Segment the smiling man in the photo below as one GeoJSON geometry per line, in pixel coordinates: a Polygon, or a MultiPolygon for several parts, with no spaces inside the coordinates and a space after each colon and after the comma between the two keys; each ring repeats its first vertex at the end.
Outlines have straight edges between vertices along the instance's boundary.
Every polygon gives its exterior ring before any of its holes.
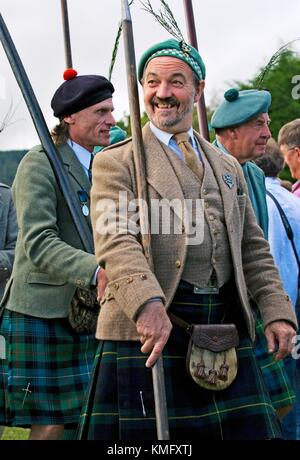
{"type": "MultiPolygon", "coordinates": [[[[106,279],[104,270],[100,269],[93,254],[86,253],[83,245],[44,149],[39,145],[30,150],[20,163],[13,187],[19,229],[14,267],[2,303],[4,310],[0,325],[0,334],[5,337],[7,346],[7,359],[2,361],[0,404],[0,422],[16,426],[31,427],[30,440],[48,440],[61,438],[64,428],[73,428],[79,418],[84,392],[88,383],[96,346],[94,334],[77,334],[71,327],[67,318],[69,308],[77,287],[88,289],[97,283],[99,290],[106,279]]],[[[113,85],[104,77],[96,75],[77,76],[76,70],[67,70],[64,75],[66,80],[55,92],[51,104],[54,114],[60,121],[52,133],[62,162],[68,174],[72,190],[81,207],[87,225],[92,231],[89,213],[89,202],[92,153],[95,145],[109,145],[109,130],[114,125],[112,95],[114,91],[113,85]]]]}
{"type": "MultiPolygon", "coordinates": [[[[81,417],[83,437],[89,439],[156,439],[156,433],[152,383],[150,368],[163,352],[171,440],[230,439],[266,439],[280,436],[280,428],[253,353],[252,343],[255,323],[247,294],[248,289],[256,299],[263,314],[270,351],[274,353],[277,342],[276,358],[280,359],[290,352],[290,339],[295,335],[295,319],[289,300],[283,291],[266,242],[256,222],[247,193],[247,187],[240,166],[234,158],[218,151],[192,129],[193,104],[198,101],[204,88],[205,66],[197,50],[184,43],[171,39],[153,46],[143,54],[139,64],[139,79],[143,87],[145,107],[151,122],[142,129],[147,165],[146,176],[151,212],[158,201],[204,203],[202,219],[196,223],[203,228],[204,239],[193,246],[190,242],[189,229],[170,205],[170,218],[179,223],[168,233],[162,230],[163,214],[151,216],[158,219],[160,231],[151,236],[154,265],[153,272],[145,257],[139,235],[128,231],[102,232],[99,224],[105,214],[101,200],[114,202],[118,220],[124,219],[124,209],[119,202],[120,191],[126,193],[129,203],[137,201],[137,172],[134,166],[131,139],[106,150],[104,155],[97,156],[93,165],[92,216],[97,261],[106,269],[109,281],[102,301],[96,336],[100,339],[99,357],[87,403],[81,417]],[[238,348],[239,368],[235,382],[223,391],[214,391],[222,377],[215,368],[205,366],[200,376],[200,358],[190,376],[186,371],[185,361],[189,338],[184,328],[172,324],[168,311],[190,324],[211,324],[234,323],[240,336],[238,348]],[[207,390],[196,384],[208,385],[207,390]]],[[[126,218],[130,221],[130,207],[126,218]]]]}

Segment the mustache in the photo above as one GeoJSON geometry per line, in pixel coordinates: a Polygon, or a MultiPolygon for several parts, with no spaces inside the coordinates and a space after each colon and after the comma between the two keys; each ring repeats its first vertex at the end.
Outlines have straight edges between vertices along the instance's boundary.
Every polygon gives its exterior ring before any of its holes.
{"type": "Polygon", "coordinates": [[[179,101],[174,97],[163,98],[159,98],[155,96],[152,99],[152,104],[161,104],[159,103],[170,105],[179,105],[179,101]]]}

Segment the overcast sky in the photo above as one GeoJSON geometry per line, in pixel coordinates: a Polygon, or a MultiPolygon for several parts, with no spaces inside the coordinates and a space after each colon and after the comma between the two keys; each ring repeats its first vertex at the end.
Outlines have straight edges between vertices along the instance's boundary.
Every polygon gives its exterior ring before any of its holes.
{"type": "MultiPolygon", "coordinates": [[[[194,0],[193,2],[199,49],[207,68],[207,76],[205,96],[208,103],[218,100],[233,80],[246,80],[254,75],[260,67],[266,64],[273,53],[282,45],[300,36],[299,22],[300,12],[300,0],[209,0],[194,0]]],[[[53,127],[56,122],[50,108],[50,101],[56,89],[62,82],[62,76],[65,66],[60,0],[0,0],[1,12],[14,41],[49,127],[53,127]]],[[[74,68],[81,74],[95,73],[107,76],[113,44],[121,14],[121,0],[68,0],[68,4],[74,68]]],[[[0,150],[29,148],[39,142],[26,107],[9,66],[5,53],[0,45],[0,124],[11,103],[18,109],[12,118],[14,122],[0,133],[0,150]]],[[[142,11],[139,0],[135,0],[132,9],[132,14],[136,55],[138,59],[143,51],[154,43],[170,37],[153,19],[149,14],[142,11]]],[[[114,95],[115,115],[117,119],[121,118],[124,112],[128,112],[127,85],[122,40],[112,80],[116,90],[114,95]]],[[[183,0],[167,0],[185,37],[187,38],[183,4],[183,0]]],[[[156,9],[160,6],[159,0],[152,0],[152,6],[156,9]]],[[[293,47],[300,54],[300,42],[293,47]]]]}

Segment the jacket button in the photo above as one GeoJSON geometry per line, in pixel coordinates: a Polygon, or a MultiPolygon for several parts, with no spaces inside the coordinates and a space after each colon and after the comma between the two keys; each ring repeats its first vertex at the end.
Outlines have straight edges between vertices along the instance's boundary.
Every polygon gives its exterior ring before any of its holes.
{"type": "Polygon", "coordinates": [[[146,280],[147,279],[147,275],[145,274],[143,274],[140,276],[141,280],[146,280]]]}
{"type": "Polygon", "coordinates": [[[119,288],[119,283],[115,283],[114,286],[114,287],[117,291],[119,288]]]}
{"type": "Polygon", "coordinates": [[[176,268],[180,268],[181,267],[181,263],[180,260],[176,260],[175,264],[176,266],[176,268]]]}
{"type": "Polygon", "coordinates": [[[133,282],[133,278],[132,277],[128,277],[130,278],[127,278],[127,283],[129,284],[133,282]]]}

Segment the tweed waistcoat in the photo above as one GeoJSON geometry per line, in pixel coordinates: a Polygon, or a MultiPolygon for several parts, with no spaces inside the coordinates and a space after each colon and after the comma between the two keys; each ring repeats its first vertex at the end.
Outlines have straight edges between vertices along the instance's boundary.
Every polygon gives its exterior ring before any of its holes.
{"type": "Polygon", "coordinates": [[[205,287],[209,285],[209,282],[214,271],[217,277],[218,286],[220,287],[230,279],[232,272],[232,263],[226,226],[224,216],[223,204],[218,185],[214,176],[212,169],[203,152],[201,152],[204,164],[204,176],[201,184],[200,180],[187,165],[183,166],[183,162],[178,158],[176,154],[171,154],[169,150],[167,153],[180,184],[182,188],[185,199],[193,200],[192,213],[190,221],[194,229],[196,224],[203,225],[202,212],[197,219],[196,212],[196,199],[202,198],[201,203],[204,208],[204,237],[202,243],[195,245],[193,244],[188,246],[187,256],[182,276],[184,280],[199,287],[205,287]]]}

